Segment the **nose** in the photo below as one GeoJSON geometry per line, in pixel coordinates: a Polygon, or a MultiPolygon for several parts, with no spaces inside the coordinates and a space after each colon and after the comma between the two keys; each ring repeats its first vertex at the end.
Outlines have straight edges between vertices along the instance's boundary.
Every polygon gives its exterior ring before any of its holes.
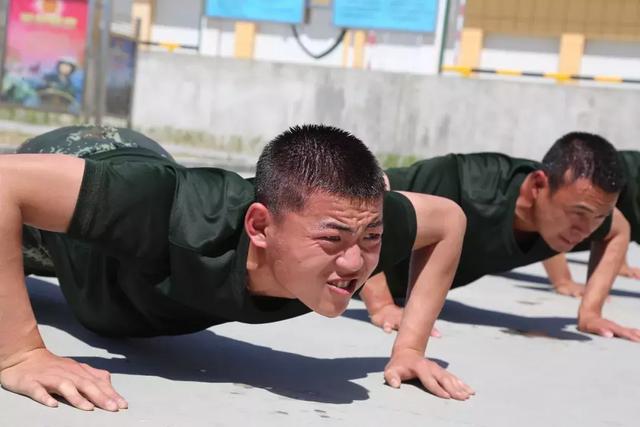
{"type": "Polygon", "coordinates": [[[574,224],[572,228],[573,236],[582,240],[588,237],[592,233],[600,226],[603,221],[596,219],[586,219],[574,224]]]}
{"type": "Polygon", "coordinates": [[[360,271],[363,266],[364,262],[361,249],[358,245],[353,245],[349,247],[338,257],[336,262],[338,269],[337,273],[341,275],[347,275],[356,273],[360,271]]]}

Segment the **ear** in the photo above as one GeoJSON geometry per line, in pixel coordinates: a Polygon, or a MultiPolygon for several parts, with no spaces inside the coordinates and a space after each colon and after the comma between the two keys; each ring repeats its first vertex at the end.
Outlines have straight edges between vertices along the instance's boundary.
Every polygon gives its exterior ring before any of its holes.
{"type": "Polygon", "coordinates": [[[532,198],[536,198],[543,192],[549,188],[549,179],[545,172],[541,170],[537,170],[532,173],[531,180],[531,192],[532,198]]]}
{"type": "Polygon", "coordinates": [[[260,248],[266,248],[267,244],[266,228],[273,223],[273,217],[267,207],[260,203],[254,202],[256,203],[251,204],[246,213],[244,223],[245,229],[253,245],[260,248]]]}

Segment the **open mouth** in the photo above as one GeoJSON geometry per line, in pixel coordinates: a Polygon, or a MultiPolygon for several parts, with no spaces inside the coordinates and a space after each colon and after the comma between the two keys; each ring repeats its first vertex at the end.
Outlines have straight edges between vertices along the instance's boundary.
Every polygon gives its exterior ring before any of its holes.
{"type": "Polygon", "coordinates": [[[570,240],[566,238],[561,236],[561,240],[566,244],[571,246],[571,247],[575,246],[575,245],[580,242],[570,240]]]}
{"type": "Polygon", "coordinates": [[[344,295],[351,295],[356,290],[357,282],[356,278],[351,280],[335,281],[327,282],[331,290],[339,294],[344,295]]]}

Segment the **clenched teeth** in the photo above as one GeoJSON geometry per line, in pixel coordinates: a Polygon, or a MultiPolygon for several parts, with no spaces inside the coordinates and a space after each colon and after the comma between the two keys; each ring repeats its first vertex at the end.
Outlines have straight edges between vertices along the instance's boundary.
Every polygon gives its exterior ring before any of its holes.
{"type": "Polygon", "coordinates": [[[342,289],[347,288],[351,285],[351,281],[341,281],[339,282],[330,282],[331,285],[342,289]]]}

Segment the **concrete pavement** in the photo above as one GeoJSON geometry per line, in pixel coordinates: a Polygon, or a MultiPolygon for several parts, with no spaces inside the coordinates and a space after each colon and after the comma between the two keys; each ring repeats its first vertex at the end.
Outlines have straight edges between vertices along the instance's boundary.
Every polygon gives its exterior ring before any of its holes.
{"type": "MultiPolygon", "coordinates": [[[[225,324],[193,335],[121,341],[101,338],[83,329],[72,317],[54,281],[29,279],[29,289],[45,340],[52,351],[112,371],[114,385],[129,401],[130,409],[116,413],[79,411],[64,404],[54,410],[1,390],[2,426],[69,426],[250,426],[351,425],[510,426],[637,426],[640,420],[640,405],[636,402],[640,391],[640,344],[578,333],[574,324],[578,300],[553,294],[545,283],[542,266],[538,264],[517,270],[507,277],[489,276],[472,285],[452,291],[438,324],[445,337],[432,340],[427,353],[474,387],[478,394],[467,402],[445,401],[430,395],[416,385],[406,384],[398,391],[384,385],[382,374],[394,337],[369,325],[363,303],[354,300],[343,317],[329,320],[314,314],[269,325],[225,324]]],[[[607,316],[624,324],[640,326],[640,282],[620,278],[604,311],[607,316]]],[[[585,274],[586,266],[572,262],[571,267],[577,278],[585,274]]],[[[633,246],[630,260],[640,266],[640,247],[633,246]]],[[[584,253],[571,258],[585,259],[584,253]]]]}

